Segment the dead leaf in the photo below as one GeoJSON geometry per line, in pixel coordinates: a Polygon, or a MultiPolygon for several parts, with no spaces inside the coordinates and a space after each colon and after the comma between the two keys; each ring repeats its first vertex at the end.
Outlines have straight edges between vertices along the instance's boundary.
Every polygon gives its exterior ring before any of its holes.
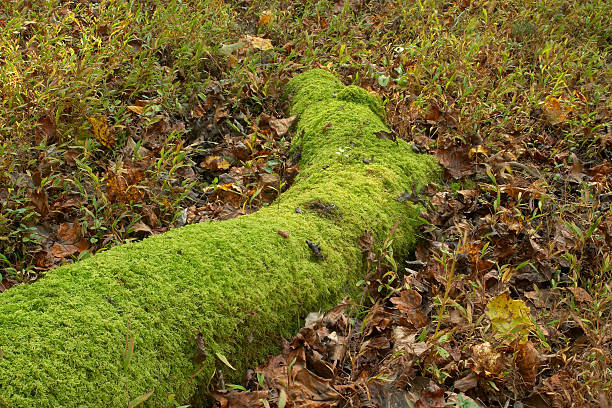
{"type": "Polygon", "coordinates": [[[190,113],[191,117],[196,118],[201,118],[205,114],[204,110],[200,104],[198,103],[195,107],[190,110],[190,113]]]}
{"type": "Polygon", "coordinates": [[[401,326],[395,326],[393,329],[393,354],[400,352],[404,352],[409,356],[419,358],[431,347],[427,342],[421,342],[417,341],[417,337],[418,333],[414,329],[401,326]]]}
{"type": "Polygon", "coordinates": [[[469,175],[473,174],[473,167],[469,155],[469,150],[468,146],[452,145],[450,147],[438,149],[436,153],[439,162],[448,172],[453,179],[460,179],[469,175]]]}
{"type": "Polygon", "coordinates": [[[62,223],[59,227],[57,233],[57,237],[64,243],[69,244],[73,244],[77,242],[80,237],[80,229],[76,223],[62,223]]]}
{"type": "Polygon", "coordinates": [[[574,296],[575,300],[580,303],[591,303],[593,302],[593,298],[591,296],[584,288],[580,287],[569,287],[568,289],[571,291],[574,296]]]}
{"type": "Polygon", "coordinates": [[[205,168],[209,170],[215,171],[222,170],[226,170],[230,168],[230,163],[224,157],[220,156],[207,156],[204,161],[200,163],[200,167],[205,168]]]}
{"type": "Polygon", "coordinates": [[[230,116],[223,106],[219,105],[215,110],[215,112],[213,116],[213,122],[218,123],[222,120],[230,116]]]}
{"type": "Polygon", "coordinates": [[[270,10],[264,10],[260,15],[259,17],[258,26],[263,26],[268,24],[274,19],[274,15],[272,11],[270,10]]]}
{"type": "Polygon", "coordinates": [[[277,136],[281,137],[285,135],[294,121],[297,117],[297,115],[290,116],[292,117],[281,119],[271,119],[269,122],[269,126],[276,132],[277,136]]]}
{"type": "Polygon", "coordinates": [[[585,175],[583,172],[584,166],[580,161],[576,155],[573,151],[571,154],[572,164],[568,177],[569,182],[580,183],[584,179],[585,175]]]}
{"type": "Polygon", "coordinates": [[[270,39],[267,39],[255,36],[246,35],[245,38],[246,42],[253,48],[258,49],[264,51],[270,50],[274,48],[270,39]]]}
{"type": "Polygon", "coordinates": [[[475,372],[471,372],[464,377],[460,379],[455,381],[454,388],[462,392],[465,392],[476,387],[478,384],[478,377],[475,372]]]}
{"type": "Polygon", "coordinates": [[[480,154],[486,157],[490,154],[490,150],[485,146],[483,145],[479,145],[475,147],[470,149],[468,155],[470,159],[473,159],[475,155],[476,156],[480,154]]]}
{"type": "Polygon", "coordinates": [[[128,108],[127,109],[139,115],[141,115],[143,114],[145,109],[143,106],[131,105],[126,107],[128,108]]]}
{"type": "Polygon", "coordinates": [[[429,122],[436,122],[440,120],[441,120],[441,113],[439,108],[436,103],[432,103],[429,107],[425,115],[425,120],[429,122]]]}
{"type": "Polygon", "coordinates": [[[141,202],[145,196],[144,191],[139,188],[138,184],[143,180],[144,176],[141,170],[137,169],[127,169],[119,168],[116,173],[111,170],[107,170],[107,196],[111,202],[141,202]]]}
{"type": "Polygon", "coordinates": [[[55,242],[52,247],[51,251],[54,257],[59,258],[64,258],[69,257],[78,253],[79,249],[77,246],[68,244],[62,244],[55,242]]]}
{"type": "Polygon", "coordinates": [[[510,298],[509,294],[505,292],[491,300],[487,304],[487,308],[486,312],[492,324],[493,334],[495,338],[507,345],[517,340],[520,344],[525,343],[533,325],[530,314],[530,308],[521,300],[514,300],[510,298]]]}
{"type": "Polygon", "coordinates": [[[554,97],[548,97],[545,102],[543,106],[543,111],[548,120],[555,124],[562,122],[566,119],[568,114],[571,111],[568,109],[563,109],[558,99],[554,97]]]}
{"type": "Polygon", "coordinates": [[[446,406],[445,395],[445,390],[441,387],[436,384],[432,381],[428,387],[421,391],[418,401],[414,404],[414,408],[441,408],[446,406]]]}
{"type": "Polygon", "coordinates": [[[130,229],[134,235],[140,233],[145,236],[148,236],[153,234],[153,230],[147,225],[144,222],[140,221],[132,225],[130,229]]]}
{"type": "Polygon", "coordinates": [[[535,386],[537,374],[540,366],[540,362],[538,354],[532,342],[530,341],[519,345],[516,361],[520,374],[527,388],[535,386]]]}
{"type": "Polygon", "coordinates": [[[584,385],[577,381],[576,375],[567,370],[563,370],[554,374],[553,376],[544,380],[541,385],[537,387],[536,391],[545,395],[550,401],[549,407],[558,408],[584,407],[586,402],[583,395],[587,394],[584,385]]]}
{"type": "Polygon", "coordinates": [[[267,399],[270,391],[255,391],[243,392],[235,390],[230,391],[214,391],[209,394],[217,401],[219,408],[249,408],[261,406],[261,401],[267,399]]]}
{"type": "Polygon", "coordinates": [[[50,210],[48,199],[48,197],[45,190],[34,189],[30,194],[30,198],[32,203],[35,207],[37,211],[41,216],[41,217],[45,217],[49,214],[50,210]]]}
{"type": "Polygon", "coordinates": [[[39,120],[39,125],[37,129],[37,143],[40,143],[43,139],[46,140],[46,144],[49,145],[57,142],[57,127],[54,115],[47,113],[39,120]]]}
{"type": "Polygon", "coordinates": [[[103,114],[97,118],[92,117],[88,118],[88,119],[92,126],[92,131],[96,140],[105,147],[109,149],[113,149],[115,145],[115,141],[113,129],[109,126],[107,118],[103,114]]]}
{"type": "Polygon", "coordinates": [[[416,329],[426,326],[428,321],[426,315],[421,311],[422,296],[415,290],[409,289],[405,289],[400,292],[400,296],[391,298],[390,301],[395,305],[397,309],[403,312],[400,322],[404,321],[407,322],[416,329]]]}

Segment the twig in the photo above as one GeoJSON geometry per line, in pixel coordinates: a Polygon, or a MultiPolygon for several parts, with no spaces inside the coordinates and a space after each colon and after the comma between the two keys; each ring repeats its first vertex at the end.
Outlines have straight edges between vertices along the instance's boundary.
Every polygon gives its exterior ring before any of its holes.
{"type": "Polygon", "coordinates": [[[537,169],[533,168],[521,163],[513,161],[509,162],[505,162],[508,166],[518,168],[524,171],[533,177],[545,180],[545,179],[537,169]]]}

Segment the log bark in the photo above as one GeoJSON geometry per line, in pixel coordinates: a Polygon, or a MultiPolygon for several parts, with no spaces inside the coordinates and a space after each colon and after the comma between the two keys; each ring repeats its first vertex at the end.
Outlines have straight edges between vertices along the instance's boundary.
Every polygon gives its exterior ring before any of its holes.
{"type": "Polygon", "coordinates": [[[133,398],[154,391],[144,406],[169,406],[169,397],[180,403],[200,404],[202,391],[220,371],[227,381],[238,381],[241,372],[274,351],[280,335],[289,337],[307,312],[329,308],[346,296],[357,293],[356,282],[364,276],[363,257],[356,243],[366,228],[382,240],[397,220],[402,220],[395,238],[396,249],[406,251],[416,243],[412,219],[417,209],[395,198],[415,183],[426,183],[439,177],[439,170],[433,157],[414,154],[406,143],[385,138],[390,132],[384,122],[384,108],[378,98],[355,86],[345,87],[337,78],[322,70],[311,70],[293,79],[287,87],[292,97],[291,114],[299,115],[295,143],[301,146],[300,173],[293,186],[274,204],[256,213],[231,220],[190,225],[135,243],[120,246],[77,263],[58,268],[38,282],[13,288],[0,297],[0,407],[126,407],[133,398]],[[307,242],[318,244],[320,257],[307,242]],[[279,234],[278,229],[291,233],[287,239],[279,234]],[[237,370],[229,369],[224,359],[237,370]]]}

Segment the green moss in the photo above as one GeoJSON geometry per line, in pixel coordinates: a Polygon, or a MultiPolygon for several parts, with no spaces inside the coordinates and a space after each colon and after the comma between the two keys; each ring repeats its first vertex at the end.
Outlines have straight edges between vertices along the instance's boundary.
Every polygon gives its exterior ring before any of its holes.
{"type": "Polygon", "coordinates": [[[125,407],[130,399],[154,389],[147,406],[164,406],[169,394],[176,393],[178,402],[188,401],[196,392],[198,384],[207,384],[215,370],[222,371],[227,381],[237,381],[244,369],[272,352],[279,335],[291,336],[300,315],[330,307],[348,294],[353,294],[363,271],[362,256],[356,243],[366,228],[382,240],[397,219],[402,219],[395,241],[402,251],[416,243],[410,219],[415,210],[395,198],[414,183],[437,179],[439,171],[432,157],[415,155],[406,143],[376,138],[375,133],[387,129],[377,111],[383,106],[377,100],[353,89],[347,92],[340,82],[325,71],[315,70],[294,78],[288,86],[293,95],[292,111],[299,114],[298,130],[303,149],[300,174],[292,188],[281,196],[279,203],[238,219],[186,226],[140,242],[117,247],[75,264],[58,268],[38,283],[16,287],[0,296],[0,344],[4,357],[0,362],[0,406],[20,407],[91,406],[125,407]],[[316,202],[334,203],[341,220],[322,216],[311,209],[300,214],[295,209],[316,202]],[[202,371],[193,382],[189,380],[201,367],[193,361],[196,332],[202,333],[208,357],[202,371]],[[134,353],[127,366],[123,362],[126,334],[134,339],[134,353]],[[326,259],[316,260],[304,240],[318,242],[326,259]],[[216,358],[216,352],[224,355],[238,369],[234,373],[216,358]],[[290,231],[290,238],[284,239],[276,231],[290,231]],[[372,164],[365,164],[361,158],[375,156],[372,164]]]}

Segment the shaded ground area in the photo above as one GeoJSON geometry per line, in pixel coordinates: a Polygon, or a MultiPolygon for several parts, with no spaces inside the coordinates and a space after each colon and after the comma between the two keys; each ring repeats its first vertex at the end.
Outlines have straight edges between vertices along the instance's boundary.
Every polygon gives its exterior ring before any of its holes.
{"type": "Polygon", "coordinates": [[[605,2],[568,3],[560,0],[531,4],[515,1],[389,1],[313,2],[279,1],[194,1],[128,8],[125,1],[23,1],[0,7],[0,102],[0,258],[3,290],[18,283],[37,279],[44,271],[95,251],[183,224],[238,215],[265,205],[292,182],[296,152],[286,152],[290,140],[280,92],[287,79],[309,67],[325,67],[387,99],[387,117],[395,136],[413,142],[415,151],[432,152],[448,171],[444,186],[418,186],[397,199],[418,201],[429,195],[429,209],[422,217],[422,244],[411,261],[394,259],[389,242],[372,243],[365,234],[361,245],[372,266],[362,302],[305,330],[286,347],[286,357],[272,359],[263,376],[243,384],[257,394],[231,394],[224,398],[282,405],[283,392],[291,403],[383,406],[381,390],[390,387],[417,406],[441,406],[463,393],[484,406],[609,406],[612,376],[610,315],[612,258],[610,86],[611,6],[605,2]],[[488,305],[504,293],[524,303],[507,302],[504,310],[519,311],[528,306],[533,325],[519,319],[515,331],[531,333],[517,339],[500,338],[488,305]]]}

